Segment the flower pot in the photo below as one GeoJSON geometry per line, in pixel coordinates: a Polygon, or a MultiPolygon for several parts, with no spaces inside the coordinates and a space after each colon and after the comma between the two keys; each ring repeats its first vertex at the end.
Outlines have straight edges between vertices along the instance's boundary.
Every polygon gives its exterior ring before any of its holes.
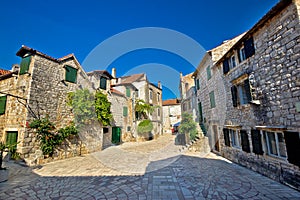
{"type": "Polygon", "coordinates": [[[0,182],[3,182],[8,180],[9,174],[9,170],[7,169],[1,169],[0,172],[0,182]]]}

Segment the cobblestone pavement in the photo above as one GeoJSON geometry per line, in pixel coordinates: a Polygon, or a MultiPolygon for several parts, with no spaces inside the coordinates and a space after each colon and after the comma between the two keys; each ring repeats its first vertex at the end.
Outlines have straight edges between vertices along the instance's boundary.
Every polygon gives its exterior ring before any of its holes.
{"type": "Polygon", "coordinates": [[[300,193],[292,189],[240,166],[234,164],[223,158],[211,153],[207,154],[192,153],[180,151],[180,147],[174,145],[174,136],[167,135],[160,138],[156,141],[141,143],[128,143],[106,149],[106,150],[88,155],[50,163],[34,169],[12,163],[6,163],[10,170],[10,178],[8,182],[0,183],[0,199],[98,199],[192,199],[300,199],[300,193]]]}

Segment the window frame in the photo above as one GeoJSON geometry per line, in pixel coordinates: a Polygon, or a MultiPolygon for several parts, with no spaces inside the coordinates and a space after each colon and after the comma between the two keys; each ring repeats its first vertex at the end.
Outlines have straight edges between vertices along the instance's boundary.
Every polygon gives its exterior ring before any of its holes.
{"type": "Polygon", "coordinates": [[[149,99],[152,100],[153,100],[153,92],[151,88],[149,91],[149,99]]]}
{"type": "Polygon", "coordinates": [[[231,146],[235,148],[239,149],[243,148],[241,146],[241,138],[240,131],[237,129],[228,129],[229,131],[229,133],[231,141],[231,146]]]}
{"type": "Polygon", "coordinates": [[[100,89],[106,90],[107,88],[107,80],[109,80],[105,77],[101,76],[100,79],[100,84],[99,85],[100,89]],[[102,84],[102,80],[105,80],[105,83],[104,88],[101,87],[103,83],[102,84]]]}
{"type": "Polygon", "coordinates": [[[278,158],[287,160],[287,153],[286,144],[284,138],[284,133],[279,131],[272,131],[266,130],[264,131],[263,132],[264,138],[266,147],[267,155],[278,158]],[[276,154],[272,153],[271,150],[270,143],[268,135],[270,135],[267,133],[271,133],[274,134],[275,142],[276,149],[273,150],[276,150],[276,154]],[[281,149],[284,151],[285,155],[283,156],[279,153],[281,153],[280,148],[278,136],[279,132],[282,136],[282,137],[284,145],[284,149],[281,149]]]}
{"type": "Polygon", "coordinates": [[[238,54],[239,62],[241,63],[247,59],[246,56],[245,51],[245,47],[243,46],[238,49],[238,54]]]}

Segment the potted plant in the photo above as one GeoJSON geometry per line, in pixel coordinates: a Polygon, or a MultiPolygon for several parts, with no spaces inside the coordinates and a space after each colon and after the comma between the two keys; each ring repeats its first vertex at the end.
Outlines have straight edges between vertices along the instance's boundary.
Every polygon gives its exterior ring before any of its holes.
{"type": "Polygon", "coordinates": [[[0,182],[4,182],[4,181],[8,180],[8,173],[9,175],[8,169],[7,169],[3,167],[2,168],[3,156],[4,151],[8,149],[9,147],[9,145],[7,145],[4,143],[0,141],[0,182]]]}

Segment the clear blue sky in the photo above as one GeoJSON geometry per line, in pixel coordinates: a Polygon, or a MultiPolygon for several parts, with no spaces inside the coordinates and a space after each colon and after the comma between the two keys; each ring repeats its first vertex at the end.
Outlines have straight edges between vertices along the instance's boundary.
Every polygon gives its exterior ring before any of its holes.
{"type": "MultiPolygon", "coordinates": [[[[2,1],[0,9],[0,23],[1,27],[0,38],[0,68],[10,69],[12,64],[19,63],[20,59],[15,54],[22,44],[26,45],[56,58],[61,57],[73,52],[81,64],[86,57],[98,44],[114,35],[127,30],[143,27],[159,27],[171,29],[187,35],[203,46],[206,51],[213,48],[226,39],[230,39],[249,29],[272,7],[279,1],[277,0],[184,0],[110,0],[60,1],[56,0],[48,1],[35,0],[19,1],[2,1]]],[[[111,66],[104,66],[84,67],[86,71],[98,69],[109,69],[113,66],[117,68],[118,75],[122,75],[135,66],[151,63],[162,63],[186,74],[192,72],[193,68],[183,59],[169,52],[152,49],[145,49],[128,53],[115,60],[111,66]]],[[[175,96],[166,92],[163,99],[175,96]]]]}

